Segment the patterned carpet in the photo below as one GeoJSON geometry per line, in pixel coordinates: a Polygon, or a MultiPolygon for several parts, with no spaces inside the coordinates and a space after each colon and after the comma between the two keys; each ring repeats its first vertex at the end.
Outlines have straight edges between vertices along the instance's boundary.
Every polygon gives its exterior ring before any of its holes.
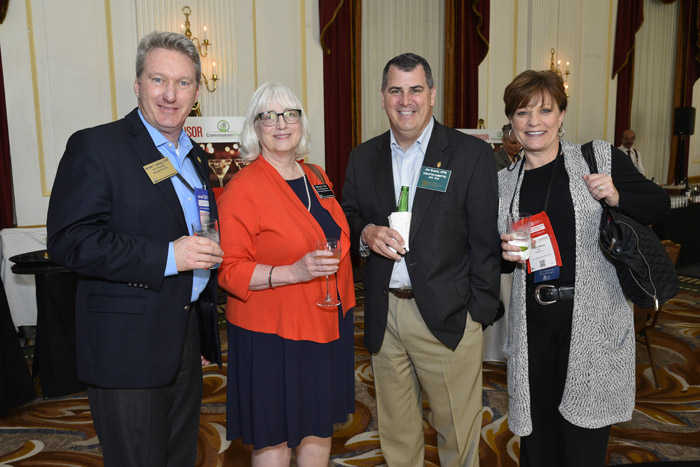
{"type": "MultiPolygon", "coordinates": [[[[608,449],[608,465],[615,465],[659,461],[688,461],[700,459],[700,280],[683,282],[681,293],[667,304],[656,329],[649,333],[658,370],[660,390],[655,389],[646,348],[641,344],[637,344],[637,404],[632,421],[614,426],[608,449]]],[[[11,412],[8,417],[0,420],[0,466],[102,466],[99,446],[91,420],[86,394],[81,394],[48,400],[38,399],[11,412]]],[[[364,328],[361,299],[356,311],[356,411],[346,423],[337,426],[333,441],[331,465],[356,466],[377,466],[383,464],[376,427],[373,380],[369,357],[361,342],[364,328]]],[[[199,440],[198,466],[249,466],[250,447],[225,440],[226,365],[221,373],[215,365],[204,369],[204,392],[199,440]]],[[[482,466],[518,466],[519,439],[507,429],[507,399],[505,365],[484,364],[483,423],[480,453],[482,466]]],[[[438,465],[436,433],[425,419],[426,465],[438,465]]]]}

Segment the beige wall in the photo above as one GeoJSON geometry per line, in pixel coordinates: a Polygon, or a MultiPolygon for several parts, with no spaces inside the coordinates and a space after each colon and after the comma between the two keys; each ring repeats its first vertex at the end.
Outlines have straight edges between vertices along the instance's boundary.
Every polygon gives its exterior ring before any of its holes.
{"type": "MultiPolygon", "coordinates": [[[[11,0],[6,20],[0,28],[8,111],[17,221],[20,226],[44,224],[53,177],[68,136],[76,130],[122,117],[136,105],[133,89],[135,49],[139,36],[156,29],[179,30],[184,4],[192,7],[192,30],[201,36],[201,26],[207,24],[220,79],[216,93],[200,91],[204,115],[242,115],[255,88],[269,79],[288,84],[304,102],[312,127],[312,161],[324,164],[322,52],[318,40],[318,0],[64,0],[11,0]]],[[[500,0],[491,3],[490,50],[479,71],[480,98],[479,115],[491,129],[504,125],[502,91],[517,73],[529,68],[543,69],[549,66],[549,49],[555,47],[561,60],[571,60],[571,93],[565,127],[567,140],[582,142],[597,138],[613,141],[616,83],[609,79],[617,0],[500,0]]],[[[368,67],[381,67],[393,54],[380,51],[386,40],[370,28],[408,21],[402,15],[386,15],[363,32],[365,56],[368,67]]],[[[362,89],[367,99],[362,117],[386,127],[376,89],[362,89]]],[[[445,32],[438,27],[412,28],[411,38],[424,34],[427,42],[441,41],[445,32]]],[[[700,143],[691,137],[690,175],[700,175],[700,143]]],[[[641,112],[638,117],[668,123],[665,115],[646,116],[641,112]]],[[[423,0],[438,12],[444,0],[423,0]]],[[[438,77],[441,73],[439,57],[431,61],[438,77]]],[[[650,51],[637,51],[653,67],[650,51]]],[[[210,60],[206,59],[203,70],[210,70],[210,60]]],[[[641,135],[641,144],[653,144],[641,135]]],[[[402,43],[391,47],[402,49],[402,43]]]]}
{"type": "MultiPolygon", "coordinates": [[[[22,226],[44,224],[53,179],[68,137],[77,130],[121,118],[137,105],[133,92],[135,50],[139,37],[154,30],[179,30],[184,17],[180,10],[187,4],[193,11],[190,20],[194,34],[201,36],[202,26],[207,25],[220,79],[216,93],[200,90],[203,115],[242,115],[256,87],[268,80],[284,82],[297,93],[306,108],[312,127],[312,162],[324,163],[322,53],[318,38],[318,2],[314,0],[147,0],[125,1],[95,0],[11,0],[4,24],[0,28],[8,112],[17,225],[22,226]]],[[[211,61],[208,57],[203,64],[203,71],[211,74],[211,61]]]]}

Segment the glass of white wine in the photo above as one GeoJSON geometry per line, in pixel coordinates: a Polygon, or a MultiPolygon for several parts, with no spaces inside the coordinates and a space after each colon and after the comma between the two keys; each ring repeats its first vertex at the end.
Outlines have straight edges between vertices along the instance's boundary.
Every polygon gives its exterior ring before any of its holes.
{"type": "Polygon", "coordinates": [[[520,255],[522,260],[528,260],[530,256],[531,240],[530,231],[531,223],[530,214],[524,213],[509,213],[506,220],[506,234],[513,236],[513,240],[508,241],[508,244],[520,247],[520,251],[509,251],[508,253],[512,255],[520,255]]]}
{"type": "MultiPolygon", "coordinates": [[[[336,259],[340,260],[341,256],[341,248],[339,239],[331,238],[326,238],[321,240],[316,240],[316,250],[330,251],[333,255],[331,256],[336,259]]],[[[326,279],[326,294],[318,299],[317,305],[327,307],[335,307],[341,304],[341,302],[338,298],[334,298],[331,294],[329,277],[327,274],[326,279]]]]}

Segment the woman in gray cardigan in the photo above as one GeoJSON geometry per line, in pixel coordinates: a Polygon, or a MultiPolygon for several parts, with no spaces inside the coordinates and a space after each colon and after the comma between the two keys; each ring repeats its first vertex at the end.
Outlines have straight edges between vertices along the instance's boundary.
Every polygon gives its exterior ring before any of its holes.
{"type": "Polygon", "coordinates": [[[508,358],[509,428],[521,437],[520,466],[601,466],[605,464],[606,448],[611,425],[631,419],[635,395],[635,345],[632,311],[621,290],[614,267],[604,255],[597,242],[601,213],[599,199],[643,223],[662,222],[670,211],[669,197],[662,189],[640,175],[626,156],[608,143],[596,140],[593,145],[600,174],[590,174],[579,145],[563,140],[562,124],[566,112],[567,98],[561,78],[551,71],[525,71],[515,78],[504,91],[505,111],[513,127],[513,134],[523,146],[523,157],[517,164],[499,172],[499,230],[501,234],[504,264],[515,268],[510,309],[508,337],[503,350],[508,358]],[[519,247],[508,244],[512,237],[504,233],[506,214],[526,211],[541,218],[546,216],[551,226],[547,237],[537,237],[529,263],[520,260],[519,247]],[[547,267],[537,270],[545,262],[547,267]]]}

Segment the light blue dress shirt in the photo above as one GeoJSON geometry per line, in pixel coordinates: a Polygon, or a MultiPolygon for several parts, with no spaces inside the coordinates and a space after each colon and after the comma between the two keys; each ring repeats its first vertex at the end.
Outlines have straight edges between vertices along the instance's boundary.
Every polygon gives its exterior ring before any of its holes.
{"type": "MultiPolygon", "coordinates": [[[[427,126],[415,142],[405,152],[397,142],[392,131],[390,131],[391,153],[394,185],[396,204],[398,204],[401,186],[409,186],[409,209],[411,212],[415,197],[417,184],[423,163],[425,154],[429,143],[434,125],[434,120],[432,117],[427,126]]],[[[411,283],[404,257],[399,261],[394,264],[389,287],[392,288],[400,288],[411,287],[411,283]]]]}
{"type": "MultiPolygon", "coordinates": [[[[199,214],[196,197],[191,187],[204,187],[191,159],[186,156],[192,149],[192,143],[182,129],[178,141],[178,148],[161,133],[146,121],[139,108],[138,114],[145,126],[155,145],[161,154],[169,159],[177,171],[187,182],[189,186],[176,176],[170,178],[181,205],[183,211],[189,234],[192,235],[192,223],[199,223],[199,214]]],[[[192,302],[196,301],[206,286],[210,276],[210,270],[196,269],[193,272],[193,281],[191,297],[192,302]]],[[[173,242],[169,243],[167,262],[163,276],[170,276],[178,274],[175,259],[173,242]]]]}

